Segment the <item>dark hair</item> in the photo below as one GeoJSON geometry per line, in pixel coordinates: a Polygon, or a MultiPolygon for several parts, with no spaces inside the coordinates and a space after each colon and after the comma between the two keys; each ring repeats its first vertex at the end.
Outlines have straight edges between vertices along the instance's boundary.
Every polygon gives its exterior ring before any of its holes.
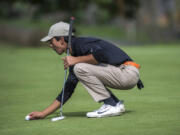
{"type": "Polygon", "coordinates": [[[61,38],[62,37],[64,37],[64,40],[67,41],[68,41],[68,36],[58,36],[54,37],[58,42],[61,38]]]}
{"type": "Polygon", "coordinates": [[[61,37],[62,36],[58,36],[54,37],[57,41],[59,41],[61,37]]]}
{"type": "MultiPolygon", "coordinates": [[[[61,38],[62,37],[63,37],[66,42],[68,42],[68,38],[70,37],[67,36],[66,36],[58,36],[54,37],[58,42],[61,38]]],[[[75,36],[72,36],[73,39],[75,36]]]]}

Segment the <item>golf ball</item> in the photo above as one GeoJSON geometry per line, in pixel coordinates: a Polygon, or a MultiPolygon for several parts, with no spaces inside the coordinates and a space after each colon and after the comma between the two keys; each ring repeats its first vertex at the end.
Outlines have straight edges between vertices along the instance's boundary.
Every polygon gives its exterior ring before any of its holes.
{"type": "Polygon", "coordinates": [[[25,118],[25,120],[29,121],[30,120],[30,116],[28,114],[25,118]]]}

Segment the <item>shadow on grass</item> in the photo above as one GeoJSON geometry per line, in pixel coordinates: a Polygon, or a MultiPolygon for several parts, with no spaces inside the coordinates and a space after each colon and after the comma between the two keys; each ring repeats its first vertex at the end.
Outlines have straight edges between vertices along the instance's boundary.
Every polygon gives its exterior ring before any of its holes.
{"type": "MultiPolygon", "coordinates": [[[[65,112],[64,111],[63,116],[70,117],[86,117],[86,113],[88,112],[65,112]]],[[[54,114],[47,117],[46,119],[50,119],[55,117],[59,117],[60,116],[59,112],[58,112],[54,113],[54,114]]]]}
{"type": "Polygon", "coordinates": [[[86,117],[86,113],[88,112],[65,112],[64,115],[70,117],[86,117]]]}
{"type": "MultiPolygon", "coordinates": [[[[86,113],[88,112],[64,112],[63,115],[67,117],[86,117],[86,113]]],[[[53,114],[55,115],[52,115],[46,118],[47,119],[49,119],[60,116],[58,111],[57,113],[56,111],[56,113],[53,114]]],[[[122,114],[123,115],[121,116],[126,115],[130,113],[133,113],[135,111],[128,110],[122,114]]]]}

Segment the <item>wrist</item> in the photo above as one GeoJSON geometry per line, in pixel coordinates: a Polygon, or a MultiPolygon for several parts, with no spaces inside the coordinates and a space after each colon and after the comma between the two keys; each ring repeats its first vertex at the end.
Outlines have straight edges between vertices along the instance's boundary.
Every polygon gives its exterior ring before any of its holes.
{"type": "Polygon", "coordinates": [[[82,62],[81,60],[81,56],[77,57],[76,56],[75,63],[74,65],[82,62]]]}
{"type": "Polygon", "coordinates": [[[48,115],[45,111],[42,111],[41,113],[41,117],[44,118],[48,115]]]}

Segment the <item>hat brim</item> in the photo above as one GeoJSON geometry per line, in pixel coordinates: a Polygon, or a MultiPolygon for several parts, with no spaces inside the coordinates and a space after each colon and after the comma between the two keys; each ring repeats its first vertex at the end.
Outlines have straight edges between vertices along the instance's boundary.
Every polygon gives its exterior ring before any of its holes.
{"type": "Polygon", "coordinates": [[[43,38],[39,41],[43,42],[46,42],[53,38],[54,37],[47,36],[43,38]]]}

